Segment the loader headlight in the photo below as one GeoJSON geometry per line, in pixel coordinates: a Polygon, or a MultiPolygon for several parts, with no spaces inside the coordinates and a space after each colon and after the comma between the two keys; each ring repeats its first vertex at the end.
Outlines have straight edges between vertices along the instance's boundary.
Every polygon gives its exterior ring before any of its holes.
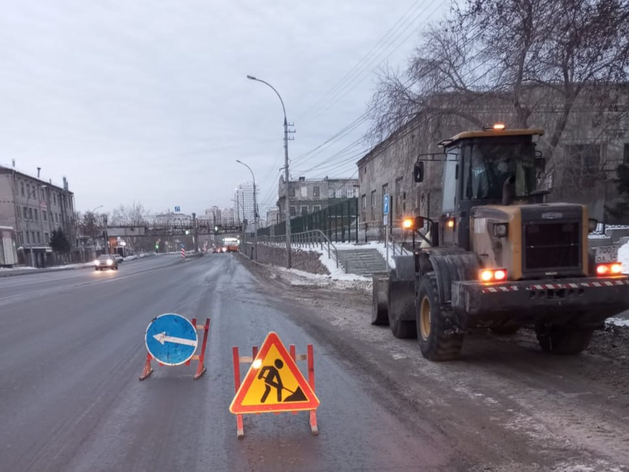
{"type": "Polygon", "coordinates": [[[493,227],[493,235],[496,237],[506,237],[508,234],[508,224],[506,223],[500,223],[498,224],[494,224],[493,227]]]}

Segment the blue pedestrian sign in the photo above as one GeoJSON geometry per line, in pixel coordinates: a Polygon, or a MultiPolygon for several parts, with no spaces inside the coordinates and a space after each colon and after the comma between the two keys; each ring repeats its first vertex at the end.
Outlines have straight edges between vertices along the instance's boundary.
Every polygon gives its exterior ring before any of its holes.
{"type": "Polygon", "coordinates": [[[150,322],[146,330],[145,339],[145,343],[148,351],[153,358],[165,365],[174,366],[183,364],[192,358],[199,342],[196,329],[189,320],[179,314],[167,313],[159,316],[150,322]]]}
{"type": "Polygon", "coordinates": [[[389,203],[390,197],[389,199],[389,194],[384,194],[383,197],[383,213],[384,215],[388,215],[389,213],[389,203]]]}
{"type": "Polygon", "coordinates": [[[181,210],[180,211],[180,206],[175,206],[174,209],[175,212],[180,212],[181,210]]]}

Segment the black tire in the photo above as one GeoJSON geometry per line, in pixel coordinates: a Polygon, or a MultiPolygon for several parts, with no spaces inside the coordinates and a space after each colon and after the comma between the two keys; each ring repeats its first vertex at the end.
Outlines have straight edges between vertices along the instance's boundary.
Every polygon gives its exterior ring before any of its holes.
{"type": "Polygon", "coordinates": [[[438,295],[437,281],[434,273],[428,273],[421,278],[416,303],[416,323],[417,337],[423,357],[432,361],[449,361],[459,358],[464,338],[463,334],[454,332],[448,328],[446,321],[441,312],[441,305],[438,295]]]}
{"type": "Polygon", "coordinates": [[[389,322],[387,310],[379,307],[376,290],[374,288],[372,296],[372,310],[371,325],[388,325],[389,322]]]}
{"type": "Polygon", "coordinates": [[[562,355],[575,355],[580,353],[588,347],[592,337],[594,329],[575,329],[569,326],[547,325],[538,324],[535,328],[538,342],[540,346],[544,351],[562,355]]]}
{"type": "Polygon", "coordinates": [[[99,271],[99,268],[97,267],[95,267],[95,271],[99,271]]]}
{"type": "Polygon", "coordinates": [[[502,326],[494,327],[490,328],[490,331],[494,334],[503,336],[512,335],[518,332],[518,331],[520,327],[516,325],[512,325],[508,326],[502,326]]]}

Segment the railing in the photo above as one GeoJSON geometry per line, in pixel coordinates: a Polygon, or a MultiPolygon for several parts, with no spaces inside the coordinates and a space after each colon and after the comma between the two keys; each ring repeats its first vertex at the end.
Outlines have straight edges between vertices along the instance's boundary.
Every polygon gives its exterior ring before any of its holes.
{"type": "MultiPolygon", "coordinates": [[[[339,268],[338,251],[334,244],[330,240],[321,230],[313,230],[309,231],[291,234],[291,245],[296,246],[304,246],[315,247],[320,246],[322,250],[327,250],[328,259],[329,258],[335,259],[336,267],[339,268]]],[[[280,245],[285,244],[286,238],[285,234],[280,236],[258,236],[258,243],[269,244],[277,246],[280,245]]]]}

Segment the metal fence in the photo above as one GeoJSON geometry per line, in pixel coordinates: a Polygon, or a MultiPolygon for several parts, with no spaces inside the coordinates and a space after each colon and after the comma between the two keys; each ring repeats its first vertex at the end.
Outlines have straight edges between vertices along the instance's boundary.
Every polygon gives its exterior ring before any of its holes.
{"type": "MultiPolygon", "coordinates": [[[[305,233],[309,231],[318,230],[324,233],[329,240],[335,242],[358,242],[359,223],[358,210],[358,198],[351,198],[330,206],[319,211],[291,219],[291,233],[305,233]]],[[[286,234],[286,226],[285,221],[258,230],[258,236],[281,236],[286,234]]]]}
{"type": "MultiPolygon", "coordinates": [[[[291,233],[291,240],[292,248],[311,248],[319,247],[323,251],[327,251],[328,258],[333,259],[336,263],[336,267],[339,268],[338,254],[338,250],[322,231],[318,230],[311,230],[311,231],[296,233],[291,233]]],[[[285,235],[280,235],[278,236],[262,236],[258,239],[260,244],[266,244],[281,247],[285,247],[285,235]]]]}

